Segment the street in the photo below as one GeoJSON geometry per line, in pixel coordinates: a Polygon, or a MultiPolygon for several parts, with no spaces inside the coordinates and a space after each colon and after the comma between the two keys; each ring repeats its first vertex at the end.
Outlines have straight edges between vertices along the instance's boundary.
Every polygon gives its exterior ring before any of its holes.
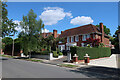
{"type": "Polygon", "coordinates": [[[92,66],[87,68],[83,67],[84,68],[78,68],[78,70],[71,69],[60,67],[53,65],[46,64],[33,62],[21,60],[8,58],[2,58],[2,78],[116,78],[118,77],[118,73],[117,71],[119,70],[112,68],[100,67],[92,66]]]}
{"type": "Polygon", "coordinates": [[[3,58],[2,61],[2,78],[86,78],[88,77],[84,75],[79,73],[72,72],[71,73],[69,69],[61,68],[61,67],[46,65],[48,64],[38,63],[32,62],[21,60],[12,59],[8,58],[3,58]]]}

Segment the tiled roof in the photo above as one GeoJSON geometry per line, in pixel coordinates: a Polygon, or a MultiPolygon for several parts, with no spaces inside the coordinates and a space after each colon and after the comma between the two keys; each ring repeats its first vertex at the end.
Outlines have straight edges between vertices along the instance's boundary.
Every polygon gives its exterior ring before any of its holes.
{"type": "MultiPolygon", "coordinates": [[[[63,31],[63,33],[58,37],[64,37],[76,35],[81,34],[95,33],[101,34],[100,29],[98,27],[91,24],[87,24],[89,25],[80,26],[80,27],[73,28],[63,31]]],[[[109,36],[107,35],[105,34],[105,36],[109,36]]]]}

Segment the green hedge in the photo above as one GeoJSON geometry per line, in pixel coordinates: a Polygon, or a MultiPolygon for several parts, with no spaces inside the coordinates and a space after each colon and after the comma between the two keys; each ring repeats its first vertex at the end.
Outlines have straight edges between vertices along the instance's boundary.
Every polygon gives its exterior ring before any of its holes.
{"type": "Polygon", "coordinates": [[[111,54],[111,49],[106,47],[97,48],[93,48],[81,47],[71,47],[70,50],[72,56],[74,56],[74,54],[77,54],[78,55],[78,59],[81,60],[83,60],[86,53],[87,54],[91,57],[89,58],[92,59],[104,57],[109,57],[111,54]]]}

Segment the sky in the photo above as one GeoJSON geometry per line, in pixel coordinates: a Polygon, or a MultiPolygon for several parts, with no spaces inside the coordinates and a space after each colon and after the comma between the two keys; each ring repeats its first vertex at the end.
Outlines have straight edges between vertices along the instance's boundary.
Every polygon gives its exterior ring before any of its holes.
{"type": "MultiPolygon", "coordinates": [[[[34,11],[37,15],[38,16],[37,19],[42,19],[45,25],[45,30],[41,31],[44,32],[53,32],[54,29],[58,30],[58,33],[61,33],[61,31],[72,28],[84,25],[89,24],[97,25],[98,24],[101,22],[109,28],[110,28],[111,34],[112,35],[114,34],[117,29],[118,25],[118,2],[7,2],[8,8],[7,6],[8,13],[8,17],[9,19],[13,19],[14,22],[19,24],[20,21],[22,21],[22,17],[23,15],[27,15],[30,9],[33,9],[34,11]]],[[[19,31],[19,32],[23,30],[19,25],[16,29],[19,31]]]]}

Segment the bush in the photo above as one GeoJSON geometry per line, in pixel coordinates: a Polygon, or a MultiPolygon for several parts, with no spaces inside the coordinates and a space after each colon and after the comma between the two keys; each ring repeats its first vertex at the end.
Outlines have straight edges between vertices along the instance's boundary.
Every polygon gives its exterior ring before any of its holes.
{"type": "Polygon", "coordinates": [[[83,60],[86,53],[87,54],[91,57],[89,58],[92,59],[104,57],[109,57],[111,55],[111,51],[110,48],[105,47],[97,48],[93,48],[79,47],[71,47],[70,50],[72,56],[74,56],[74,54],[77,54],[78,55],[78,59],[81,60],[83,60]]]}
{"type": "Polygon", "coordinates": [[[53,51],[53,57],[58,57],[57,51],[53,51]]]}
{"type": "Polygon", "coordinates": [[[61,52],[57,53],[60,55],[63,55],[63,53],[61,52]]]}

